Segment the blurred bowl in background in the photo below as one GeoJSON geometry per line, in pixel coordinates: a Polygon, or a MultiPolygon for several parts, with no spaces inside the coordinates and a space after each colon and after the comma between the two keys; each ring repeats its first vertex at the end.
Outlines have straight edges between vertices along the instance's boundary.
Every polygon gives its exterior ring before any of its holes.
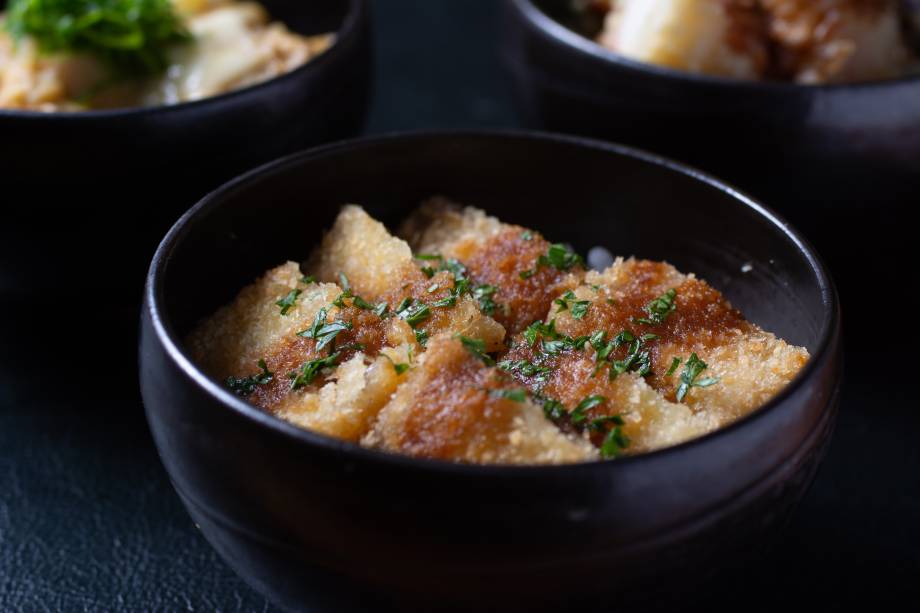
{"type": "Polygon", "coordinates": [[[368,0],[261,0],[272,16],[300,34],[337,33],[333,46],[304,65],[284,75],[256,85],[198,101],[167,106],[67,113],[47,113],[0,110],[0,166],[3,170],[2,223],[0,227],[0,293],[38,297],[63,290],[106,291],[105,304],[138,304],[144,268],[160,236],[181,213],[212,188],[249,168],[308,146],[352,136],[362,129],[368,102],[371,54],[368,0]]]}
{"type": "Polygon", "coordinates": [[[525,610],[585,601],[640,607],[664,600],[684,609],[698,584],[739,566],[772,542],[807,489],[829,441],[836,413],[841,371],[840,319],[835,289],[818,257],[793,229],[766,209],[715,180],[655,156],[587,139],[525,133],[416,133],[354,141],[311,150],[264,166],[218,189],[189,211],[165,237],[150,266],[141,323],[140,374],[146,414],[161,458],[181,499],[209,542],[244,579],[277,602],[294,610],[379,610],[388,603],[424,611],[435,608],[525,610]],[[812,358],[793,382],[766,405],[727,428],[673,448],[620,460],[563,466],[515,467],[458,465],[387,454],[297,428],[245,402],[193,365],[182,342],[196,323],[233,298],[240,288],[278,262],[306,259],[344,203],[359,203],[391,227],[433,193],[479,207],[507,222],[532,227],[585,253],[597,245],[619,254],[666,260],[709,281],[752,321],[811,352],[812,358]]]}
{"type": "Polygon", "coordinates": [[[591,41],[589,29],[600,24],[572,18],[571,2],[560,0],[505,0],[504,10],[505,35],[502,54],[526,126],[592,136],[637,146],[693,164],[749,191],[789,217],[829,261],[847,305],[853,304],[858,321],[871,316],[872,306],[861,291],[868,277],[882,285],[898,282],[888,260],[900,257],[910,236],[904,219],[920,192],[920,76],[848,85],[807,86],[785,83],[732,80],[692,74],[630,60],[591,41]]]}

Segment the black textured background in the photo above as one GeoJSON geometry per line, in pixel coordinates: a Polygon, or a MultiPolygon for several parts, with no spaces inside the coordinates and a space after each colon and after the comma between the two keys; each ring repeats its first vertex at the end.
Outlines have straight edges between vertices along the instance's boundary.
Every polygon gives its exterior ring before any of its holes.
{"type": "MultiPolygon", "coordinates": [[[[264,611],[274,609],[230,571],[200,536],[172,490],[150,440],[134,378],[135,323],[131,311],[105,311],[106,297],[60,294],[32,297],[0,293],[0,611],[82,611],[113,610],[264,611]]],[[[854,604],[871,605],[874,611],[915,608],[920,565],[920,417],[912,375],[914,360],[883,343],[886,350],[847,355],[848,372],[838,430],[818,479],[775,554],[727,585],[721,601],[744,611],[763,611],[807,605],[839,611],[854,604]]],[[[418,128],[516,125],[508,90],[495,51],[498,3],[491,0],[376,0],[377,58],[376,96],[367,131],[375,133],[418,128]]],[[[849,325],[848,333],[885,338],[900,332],[899,304],[880,301],[878,326],[849,325]]],[[[141,280],[112,277],[112,294],[139,293],[141,280]]],[[[50,274],[77,274],[73,262],[50,274]]],[[[867,279],[866,292],[879,291],[867,279]]],[[[614,600],[598,609],[616,609],[614,600]]]]}

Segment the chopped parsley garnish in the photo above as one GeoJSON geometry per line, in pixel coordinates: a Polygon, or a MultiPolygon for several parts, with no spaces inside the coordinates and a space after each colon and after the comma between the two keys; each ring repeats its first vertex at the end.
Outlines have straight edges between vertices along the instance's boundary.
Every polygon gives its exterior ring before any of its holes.
{"type": "Polygon", "coordinates": [[[538,259],[538,266],[551,266],[561,271],[567,270],[575,266],[584,266],[583,259],[566,245],[560,243],[550,245],[546,255],[542,256],[538,259]]]}
{"type": "Polygon", "coordinates": [[[577,425],[584,422],[587,418],[587,411],[606,402],[607,399],[603,396],[597,395],[593,395],[583,399],[570,414],[570,422],[577,425]]]}
{"type": "Polygon", "coordinates": [[[644,308],[649,317],[637,318],[637,322],[649,325],[659,325],[664,322],[667,318],[676,308],[676,290],[672,288],[659,297],[649,302],[644,308]]]}
{"type": "Polygon", "coordinates": [[[165,70],[168,65],[168,51],[174,44],[189,41],[191,37],[170,0],[9,0],[4,27],[18,40],[27,36],[36,41],[41,51],[48,53],[90,53],[100,58],[123,75],[133,77],[151,75],[165,70]]]}
{"type": "Polygon", "coordinates": [[[378,317],[383,318],[388,314],[389,310],[389,305],[385,302],[380,302],[373,310],[378,317]]]}
{"type": "Polygon", "coordinates": [[[439,284],[435,283],[433,284],[427,288],[427,293],[433,293],[439,289],[439,284]]]}
{"type": "Polygon", "coordinates": [[[413,328],[415,328],[431,315],[431,310],[428,304],[417,302],[414,306],[405,308],[398,312],[399,317],[404,320],[413,328]]]}
{"type": "Polygon", "coordinates": [[[593,419],[587,424],[587,429],[591,432],[605,432],[607,424],[624,425],[624,422],[621,416],[617,415],[605,416],[593,419]]]}
{"type": "Polygon", "coordinates": [[[619,425],[617,425],[607,433],[601,445],[600,450],[602,458],[609,459],[619,457],[628,446],[630,442],[629,438],[624,435],[619,425]]]}
{"type": "Polygon", "coordinates": [[[244,378],[228,377],[226,384],[229,389],[238,395],[244,397],[253,393],[258,385],[264,385],[273,380],[273,374],[268,369],[264,359],[259,359],[257,363],[262,372],[244,378]]]}
{"type": "Polygon", "coordinates": [[[417,328],[414,332],[416,340],[421,347],[425,347],[429,338],[428,333],[423,330],[418,330],[417,328]]]}
{"type": "Polygon", "coordinates": [[[580,266],[584,267],[584,259],[567,246],[561,243],[550,245],[545,255],[539,256],[534,268],[520,272],[518,276],[522,279],[527,279],[533,276],[540,267],[553,267],[561,271],[568,270],[575,266],[580,266]]]}
{"type": "Polygon", "coordinates": [[[534,377],[536,382],[542,382],[546,381],[547,376],[552,372],[550,368],[537,365],[529,361],[523,359],[515,361],[505,360],[498,363],[497,366],[504,371],[512,373],[522,377],[534,377]]]}
{"type": "Polygon", "coordinates": [[[296,370],[288,375],[292,380],[291,389],[296,390],[312,383],[322,370],[335,367],[344,348],[341,350],[333,353],[326,357],[314,359],[304,363],[300,370],[299,375],[296,370]]]}
{"type": "Polygon", "coordinates": [[[280,314],[283,316],[287,315],[296,303],[297,298],[302,294],[302,290],[298,289],[293,289],[283,298],[274,303],[281,308],[280,314]]]}
{"type": "Polygon", "coordinates": [[[687,361],[680,377],[681,382],[676,393],[676,398],[677,402],[682,402],[692,386],[702,388],[711,386],[718,382],[720,378],[712,377],[700,380],[696,380],[702,372],[708,368],[708,365],[693,352],[687,361]]]}
{"type": "Polygon", "coordinates": [[[399,315],[409,307],[412,302],[412,298],[406,297],[398,304],[395,310],[396,314],[399,315]]]}
{"type": "Polygon", "coordinates": [[[338,274],[340,285],[345,292],[350,294],[350,283],[346,275],[342,272],[338,274]]]}
{"type": "Polygon", "coordinates": [[[357,307],[364,310],[374,310],[376,307],[359,296],[353,296],[352,301],[353,306],[357,307]]]}
{"type": "Polygon", "coordinates": [[[531,231],[527,230],[523,232],[522,232],[520,236],[521,239],[525,241],[529,241],[533,239],[533,234],[531,231]]]}
{"type": "Polygon", "coordinates": [[[420,260],[443,260],[443,256],[439,254],[423,254],[415,254],[413,258],[420,260]]]}
{"type": "Polygon", "coordinates": [[[494,366],[495,362],[493,358],[486,353],[486,344],[483,340],[470,338],[459,334],[455,334],[454,338],[460,340],[463,346],[475,357],[483,362],[487,366],[494,366]]]}
{"type": "Polygon", "coordinates": [[[672,376],[677,369],[681,363],[681,358],[677,357],[673,357],[671,365],[667,372],[665,376],[672,376]]]}
{"type": "Polygon", "coordinates": [[[571,314],[574,319],[582,319],[586,314],[588,309],[591,304],[591,300],[578,300],[573,291],[569,290],[561,297],[554,301],[558,306],[557,313],[567,310],[571,310],[571,314]]]}
{"type": "Polygon", "coordinates": [[[563,404],[557,400],[551,399],[545,399],[543,405],[544,413],[546,417],[554,421],[559,421],[565,418],[568,414],[568,413],[563,404]]]}
{"type": "Polygon", "coordinates": [[[390,361],[394,368],[395,374],[400,375],[409,370],[411,364],[405,363],[398,363],[394,361],[391,357],[384,353],[379,354],[390,361]]]}
{"type": "Polygon", "coordinates": [[[353,326],[351,322],[344,322],[340,320],[336,320],[330,323],[326,321],[327,313],[326,309],[322,307],[317,314],[311,327],[309,329],[296,333],[299,336],[316,340],[316,350],[320,351],[327,346],[334,347],[334,342],[339,333],[345,330],[350,330],[353,326]]]}
{"type": "Polygon", "coordinates": [[[493,298],[498,289],[495,286],[483,284],[475,287],[472,291],[472,295],[479,303],[480,311],[487,315],[492,315],[498,305],[496,303],[493,298]]]}
{"type": "Polygon", "coordinates": [[[302,276],[300,280],[301,283],[306,284],[311,284],[316,283],[315,277],[311,275],[307,276],[302,276]]]}
{"type": "Polygon", "coordinates": [[[628,343],[629,349],[627,355],[623,360],[614,360],[611,364],[609,375],[610,380],[614,379],[619,375],[627,372],[632,371],[643,377],[651,374],[651,359],[648,351],[643,351],[643,342],[641,338],[637,338],[630,332],[624,330],[614,338],[613,342],[616,348],[628,343]]]}
{"type": "Polygon", "coordinates": [[[584,336],[573,338],[558,332],[555,328],[555,318],[549,324],[545,324],[538,320],[532,323],[524,332],[524,336],[529,345],[533,346],[539,336],[543,338],[541,345],[542,352],[553,355],[556,355],[567,349],[576,349],[581,350],[588,341],[590,337],[584,336]]]}
{"type": "Polygon", "coordinates": [[[494,397],[510,400],[517,402],[524,402],[527,398],[527,392],[523,389],[499,389],[495,390],[491,390],[490,395],[494,397]]]}
{"type": "Polygon", "coordinates": [[[436,274],[436,270],[432,267],[428,266],[425,266],[420,269],[426,276],[426,277],[430,279],[431,278],[436,274]]]}

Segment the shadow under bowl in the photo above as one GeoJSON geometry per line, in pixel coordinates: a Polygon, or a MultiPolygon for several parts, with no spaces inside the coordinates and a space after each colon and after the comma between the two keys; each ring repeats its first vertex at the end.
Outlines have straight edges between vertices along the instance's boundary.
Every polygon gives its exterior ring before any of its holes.
{"type": "Polygon", "coordinates": [[[244,579],[277,602],[291,609],[403,606],[534,608],[613,593],[618,603],[658,601],[732,567],[770,542],[805,492],[827,445],[836,411],[841,370],[840,320],[835,290],[818,257],[794,230],[770,211],[711,178],[665,160],[619,146],[568,137],[512,132],[409,134],[356,141],[311,150],[262,167],[208,195],[172,228],[154,257],[147,280],[140,349],[141,386],[148,420],[164,465],[184,503],[208,540],[244,579]],[[197,369],[182,344],[189,331],[263,271],[288,259],[305,260],[344,203],[356,202],[392,227],[422,200],[436,193],[479,207],[508,222],[530,226],[583,252],[598,244],[617,254],[667,260],[710,281],[753,321],[811,352],[812,358],[794,382],[762,408],[721,431],[666,450],[620,460],[563,466],[515,467],[458,465],[386,454],[296,428],[243,401],[197,369]]]}
{"type": "Polygon", "coordinates": [[[363,128],[368,100],[371,52],[368,0],[262,0],[272,17],[300,34],[336,33],[336,43],[321,55],[289,73],[259,84],[203,100],[175,105],[68,113],[48,113],[0,110],[0,166],[3,170],[3,222],[0,226],[0,292],[40,295],[66,287],[108,290],[107,302],[118,301],[136,304],[141,288],[132,283],[141,277],[158,240],[179,215],[210,190],[249,168],[306,147],[355,135],[363,128]]]}

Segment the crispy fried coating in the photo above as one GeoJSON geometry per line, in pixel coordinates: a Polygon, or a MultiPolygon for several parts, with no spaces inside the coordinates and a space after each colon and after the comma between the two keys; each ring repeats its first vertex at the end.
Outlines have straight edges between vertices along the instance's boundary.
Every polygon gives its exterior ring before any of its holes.
{"type": "Polygon", "coordinates": [[[500,396],[500,390],[513,390],[516,386],[469,352],[459,341],[444,335],[432,340],[417,367],[411,370],[405,383],[399,387],[391,402],[381,411],[374,429],[363,441],[366,445],[418,457],[477,463],[528,464],[575,462],[596,459],[597,451],[583,438],[564,434],[545,418],[541,408],[526,400],[519,401],[500,396]]]}
{"type": "Polygon", "coordinates": [[[564,271],[551,266],[538,266],[539,257],[546,255],[551,244],[538,233],[519,226],[505,224],[477,209],[470,207],[461,207],[443,198],[433,198],[422,205],[400,228],[399,234],[407,239],[417,253],[439,254],[447,258],[455,258],[465,265],[475,285],[487,285],[495,288],[494,301],[498,304],[491,316],[506,329],[509,335],[517,334],[535,320],[542,319],[553,300],[560,292],[576,287],[586,272],[578,265],[564,271]]]}
{"type": "Polygon", "coordinates": [[[807,350],[790,345],[746,320],[713,287],[664,263],[619,258],[604,272],[586,272],[570,257],[560,269],[548,255],[551,244],[534,232],[437,199],[426,204],[403,225],[402,232],[417,250],[441,254],[435,258],[413,258],[411,247],[357,207],[347,206],[306,266],[312,280],[291,262],[268,272],[193,332],[187,343],[196,362],[254,404],[301,427],[384,450],[449,461],[510,464],[574,462],[661,449],[713,431],[763,404],[789,383],[808,358],[807,350]],[[486,306],[473,289],[493,284],[495,305],[486,306]],[[509,348],[504,325],[514,332],[509,348]],[[580,414],[574,408],[593,398],[580,414]],[[607,448],[615,433],[618,449],[607,448]],[[487,354],[498,354],[498,369],[487,354]]]}
{"type": "Polygon", "coordinates": [[[603,333],[603,346],[625,331],[634,339],[643,339],[639,353],[647,354],[648,374],[640,377],[641,359],[624,372],[612,375],[614,360],[626,361],[634,345],[625,341],[610,352],[607,361],[598,361],[597,350],[590,341],[582,343],[583,348],[547,353],[542,337],[532,344],[521,334],[504,359],[514,362],[523,360],[547,369],[543,374],[519,378],[545,396],[563,402],[570,410],[586,397],[603,396],[607,401],[589,411],[590,418],[619,414],[626,420],[625,430],[635,443],[628,451],[633,453],[671,445],[728,424],[766,402],[788,384],[809,358],[806,349],[792,346],[744,319],[715,289],[691,275],[684,275],[666,263],[620,258],[604,272],[588,272],[584,284],[573,292],[565,307],[557,306],[547,316],[558,333],[573,339],[603,333]],[[693,381],[718,380],[707,387],[690,386],[682,398],[677,398],[682,374],[693,353],[708,365],[693,381]],[[650,311],[650,304],[665,295],[673,289],[673,308],[658,321],[650,311]],[[571,306],[578,302],[588,305],[578,318],[571,306]],[[676,357],[681,364],[668,374],[676,357]]]}

